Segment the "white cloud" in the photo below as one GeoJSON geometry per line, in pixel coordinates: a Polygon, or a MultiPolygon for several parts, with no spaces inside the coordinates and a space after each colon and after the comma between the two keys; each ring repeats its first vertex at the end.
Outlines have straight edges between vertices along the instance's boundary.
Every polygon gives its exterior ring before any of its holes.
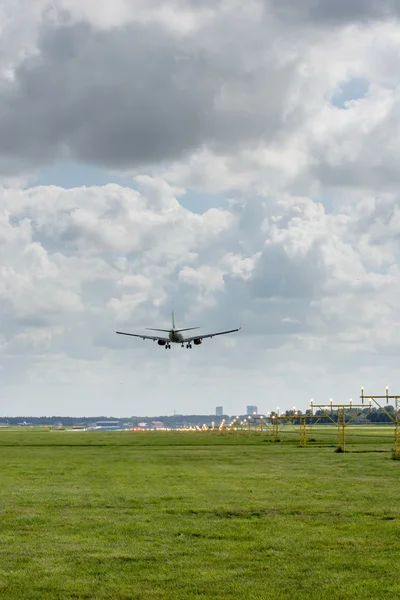
{"type": "MultiPolygon", "coordinates": [[[[398,123],[399,79],[393,60],[398,53],[400,45],[400,25],[396,22],[379,22],[363,26],[352,24],[336,31],[331,35],[325,31],[323,38],[313,31],[307,44],[299,43],[295,50],[296,68],[290,75],[290,79],[282,105],[282,122],[273,135],[267,135],[260,126],[258,143],[250,142],[244,146],[233,146],[231,150],[226,149],[215,156],[209,148],[202,148],[190,155],[187,161],[176,161],[164,174],[170,181],[209,192],[230,193],[276,194],[288,191],[293,194],[322,195],[326,189],[345,187],[371,189],[376,193],[382,189],[395,189],[398,181],[397,163],[399,156],[398,136],[393,135],[398,123]],[[345,111],[334,104],[334,94],[345,83],[360,79],[369,83],[365,96],[348,102],[345,111]]],[[[288,42],[284,35],[278,49],[283,52],[288,42]]]]}
{"type": "MultiPolygon", "coordinates": [[[[313,364],[324,372],[324,354],[336,363],[340,359],[359,367],[362,355],[398,345],[398,324],[395,301],[400,279],[394,256],[386,250],[392,239],[376,247],[372,233],[367,227],[360,238],[353,233],[359,219],[356,208],[349,214],[327,214],[322,206],[305,197],[286,196],[265,201],[260,220],[260,204],[233,204],[229,210],[213,209],[199,216],[183,208],[167,182],[142,178],[140,191],[113,186],[67,190],[52,187],[2,191],[2,244],[1,297],[4,308],[2,331],[1,356],[7,367],[6,383],[15,385],[23,371],[26,385],[64,384],[71,386],[92,386],[84,405],[89,412],[107,403],[106,393],[122,375],[129,382],[138,377],[140,394],[149,394],[155,412],[172,411],[171,400],[155,391],[154,385],[147,389],[143,383],[151,369],[170,387],[176,369],[185,369],[184,383],[190,388],[190,410],[202,411],[201,393],[193,391],[208,372],[207,379],[220,389],[221,374],[237,368],[242,377],[260,367],[274,380],[276,389],[283,389],[279,379],[283,366],[301,368],[307,373],[313,364]],[[166,327],[174,300],[179,326],[201,325],[203,332],[238,325],[243,318],[244,329],[232,340],[212,340],[190,353],[178,347],[167,353],[152,344],[115,335],[115,328],[141,332],[146,326],[166,327]],[[258,215],[258,231],[249,216],[249,210],[258,215]],[[370,261],[372,253],[383,254],[385,260],[370,261]],[[75,217],[78,211],[85,219],[75,217]]],[[[232,408],[241,406],[239,374],[228,384],[232,408]]],[[[186,389],[174,390],[175,406],[187,413],[186,389]]],[[[126,396],[117,402],[115,413],[129,414],[126,396]]],[[[393,217],[381,223],[382,231],[391,232],[393,217]]],[[[258,373],[249,389],[256,393],[256,385],[264,378],[258,373]]],[[[397,215],[398,201],[392,197],[390,214],[397,215]]],[[[212,410],[215,398],[209,397],[206,412],[212,410]]],[[[309,389],[303,380],[304,395],[309,389]]]]}
{"type": "Polygon", "coordinates": [[[217,193],[247,189],[262,194],[288,190],[294,194],[314,195],[319,186],[357,186],[361,182],[375,189],[397,185],[398,136],[391,135],[398,120],[398,78],[396,62],[400,41],[400,25],[395,19],[381,20],[380,6],[389,10],[391,3],[348,2],[329,12],[326,2],[295,2],[282,9],[273,2],[238,3],[232,0],[202,3],[158,0],[151,2],[119,0],[111,12],[108,6],[70,0],[49,3],[36,1],[24,18],[34,24],[37,57],[22,60],[26,54],[24,36],[14,32],[24,27],[17,11],[6,3],[8,17],[3,33],[4,45],[11,49],[10,38],[22,47],[12,81],[4,82],[0,100],[0,130],[3,152],[0,156],[0,169],[7,178],[28,176],[35,169],[55,161],[74,160],[139,173],[152,169],[157,176],[161,167],[168,181],[217,193]],[[367,96],[349,103],[346,111],[331,103],[335,92],[345,83],[358,78],[370,83],[367,96]],[[316,14],[328,26],[322,30],[315,26],[316,14]],[[297,16],[295,36],[291,17],[294,10],[297,16]],[[191,21],[194,27],[176,24],[191,21]]]}

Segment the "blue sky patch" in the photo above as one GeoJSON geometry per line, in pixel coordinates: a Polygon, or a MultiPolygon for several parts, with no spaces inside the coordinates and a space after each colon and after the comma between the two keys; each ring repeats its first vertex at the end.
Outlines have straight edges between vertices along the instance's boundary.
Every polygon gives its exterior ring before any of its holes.
{"type": "Polygon", "coordinates": [[[227,200],[226,197],[218,195],[201,193],[193,190],[188,190],[186,194],[179,197],[179,201],[182,206],[193,212],[201,214],[212,208],[225,208],[227,204],[227,200]]]}
{"type": "Polygon", "coordinates": [[[334,106],[343,109],[347,109],[347,102],[364,98],[368,92],[369,86],[370,85],[368,80],[361,78],[355,78],[348,81],[341,83],[336,89],[332,96],[331,101],[334,106]]]}
{"type": "MultiPolygon", "coordinates": [[[[47,186],[52,185],[68,189],[85,186],[103,186],[112,183],[133,189],[138,189],[132,176],[112,173],[106,170],[92,166],[75,164],[66,164],[64,163],[45,169],[38,175],[36,179],[30,181],[27,187],[38,186],[47,186]]],[[[222,208],[226,206],[226,197],[218,195],[202,193],[192,190],[188,190],[186,194],[177,198],[182,206],[193,212],[201,214],[212,208],[222,208]]]]}
{"type": "Polygon", "coordinates": [[[29,187],[34,186],[45,186],[52,185],[68,189],[85,186],[101,186],[114,183],[128,187],[135,188],[133,178],[130,176],[117,175],[106,170],[92,166],[75,164],[65,164],[65,163],[50,167],[41,171],[37,178],[29,182],[29,187]]]}

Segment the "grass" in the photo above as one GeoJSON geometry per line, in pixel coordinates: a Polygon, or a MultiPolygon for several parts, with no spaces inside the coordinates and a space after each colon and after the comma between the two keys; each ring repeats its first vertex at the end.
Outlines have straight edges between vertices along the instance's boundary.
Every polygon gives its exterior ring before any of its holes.
{"type": "Polygon", "coordinates": [[[335,454],[336,428],[315,428],[307,448],[298,448],[298,435],[280,432],[281,443],[271,443],[272,435],[222,436],[217,434],[105,432],[0,431],[1,484],[0,489],[0,596],[2,600],[91,599],[249,599],[374,599],[399,597],[400,585],[397,574],[400,546],[400,463],[391,460],[393,429],[347,431],[347,453],[335,454]]]}

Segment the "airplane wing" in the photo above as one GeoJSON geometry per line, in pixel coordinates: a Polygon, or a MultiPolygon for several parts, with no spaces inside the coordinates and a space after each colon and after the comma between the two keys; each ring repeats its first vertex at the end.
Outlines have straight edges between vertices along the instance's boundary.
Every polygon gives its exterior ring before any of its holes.
{"type": "Polygon", "coordinates": [[[141,334],[137,334],[122,332],[118,331],[115,333],[119,334],[124,335],[141,338],[142,340],[149,339],[155,341],[161,340],[166,342],[170,342],[169,338],[157,336],[149,336],[141,334]]]}
{"type": "Polygon", "coordinates": [[[215,336],[227,334],[239,331],[242,328],[238,328],[236,329],[230,330],[202,335],[193,336],[191,337],[185,338],[184,342],[190,342],[196,339],[200,339],[202,340],[206,338],[211,338],[215,336]]]}

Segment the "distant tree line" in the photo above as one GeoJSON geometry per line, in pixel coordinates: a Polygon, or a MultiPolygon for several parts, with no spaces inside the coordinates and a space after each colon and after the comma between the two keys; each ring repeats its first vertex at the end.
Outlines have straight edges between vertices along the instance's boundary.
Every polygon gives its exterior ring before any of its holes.
{"type": "MultiPolygon", "coordinates": [[[[395,418],[395,408],[391,405],[386,405],[383,409],[376,407],[367,407],[363,409],[353,409],[349,408],[345,410],[345,423],[350,421],[354,424],[365,424],[365,425],[377,423],[393,423],[390,417],[395,418]]],[[[338,420],[338,410],[327,411],[319,410],[314,410],[312,415],[320,417],[319,424],[327,424],[332,423],[332,419],[336,424],[338,420]]],[[[294,411],[291,411],[286,411],[285,415],[289,416],[293,416],[292,424],[299,424],[301,419],[296,419],[294,411]]],[[[311,416],[311,410],[306,410],[304,416],[311,416]]],[[[307,419],[307,423],[311,424],[315,419],[307,419]]],[[[301,411],[297,411],[298,415],[304,414],[301,411]]]]}
{"type": "MultiPolygon", "coordinates": [[[[38,417],[32,416],[0,417],[0,424],[14,426],[20,425],[45,426],[86,427],[102,421],[106,422],[117,421],[121,426],[138,427],[140,423],[150,423],[154,421],[160,421],[168,428],[172,428],[188,426],[201,426],[205,424],[209,426],[213,423],[218,427],[223,419],[228,424],[235,416],[224,415],[220,418],[213,415],[177,415],[143,416],[120,417],[104,416],[83,417],[63,416],[42,416],[38,417]]],[[[346,423],[350,421],[355,424],[391,423],[390,414],[393,418],[396,414],[392,405],[386,405],[385,411],[377,407],[365,408],[360,411],[356,409],[346,409],[345,414],[346,423]]],[[[314,410],[312,415],[321,417],[319,423],[327,424],[338,421],[338,411],[328,409],[329,418],[323,410],[314,410]]],[[[310,416],[310,410],[304,411],[288,410],[281,414],[290,418],[292,424],[300,424],[299,416],[310,416]]],[[[249,419],[248,415],[239,415],[239,420],[249,419]]],[[[315,419],[306,420],[308,424],[315,423],[315,419]]],[[[276,416],[277,412],[273,411],[268,416],[276,416]]],[[[256,415],[255,420],[259,421],[260,415],[256,415]]],[[[250,416],[252,422],[255,416],[250,416]]]]}
{"type": "Polygon", "coordinates": [[[98,422],[110,422],[115,421],[122,425],[137,427],[141,422],[150,423],[153,421],[161,421],[167,428],[179,427],[189,425],[200,426],[204,424],[211,425],[212,421],[217,425],[221,424],[222,419],[229,421],[231,417],[224,415],[221,418],[214,415],[163,415],[159,416],[138,416],[124,417],[102,416],[83,417],[63,416],[42,416],[38,417],[34,416],[0,417],[0,424],[14,426],[20,425],[23,426],[39,426],[39,425],[56,427],[61,425],[66,427],[81,426],[86,427],[94,424],[98,422]]]}

